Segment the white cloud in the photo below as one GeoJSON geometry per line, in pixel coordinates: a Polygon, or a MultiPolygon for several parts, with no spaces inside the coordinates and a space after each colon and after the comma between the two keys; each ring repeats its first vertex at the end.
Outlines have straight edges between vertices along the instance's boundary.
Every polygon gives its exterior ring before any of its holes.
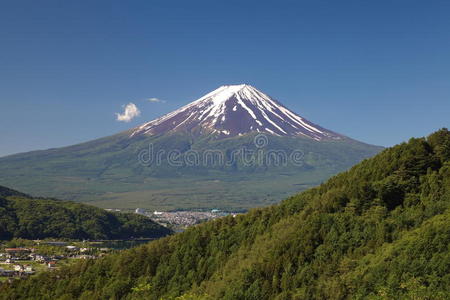
{"type": "Polygon", "coordinates": [[[129,122],[134,118],[140,115],[141,112],[140,111],[134,103],[128,103],[124,108],[124,112],[122,113],[116,113],[117,118],[115,119],[118,121],[125,122],[129,122]]]}
{"type": "Polygon", "coordinates": [[[167,101],[158,98],[152,97],[154,98],[148,98],[147,101],[154,103],[164,103],[167,101]]]}

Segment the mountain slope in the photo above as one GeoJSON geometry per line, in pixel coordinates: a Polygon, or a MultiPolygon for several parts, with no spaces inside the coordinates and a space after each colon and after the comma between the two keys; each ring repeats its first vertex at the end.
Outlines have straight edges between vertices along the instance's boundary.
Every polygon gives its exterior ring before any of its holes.
{"type": "Polygon", "coordinates": [[[0,158],[0,183],[28,193],[90,203],[105,208],[133,208],[140,207],[159,210],[200,208],[205,209],[217,208],[230,210],[245,209],[275,203],[289,195],[318,184],[333,175],[350,167],[356,163],[379,152],[383,148],[362,143],[318,126],[291,112],[277,101],[247,85],[222,87],[176,111],[139,127],[108,137],[68,147],[26,153],[0,158]]]}
{"type": "Polygon", "coordinates": [[[443,129],[424,139],[414,139],[389,149],[316,187],[284,201],[279,205],[253,210],[248,214],[224,218],[191,228],[182,233],[94,261],[88,261],[66,269],[0,287],[0,298],[8,299],[196,299],[447,299],[450,295],[450,251],[448,247],[450,240],[450,131],[443,129]]]}
{"type": "Polygon", "coordinates": [[[71,202],[52,199],[33,198],[19,192],[0,186],[0,240],[8,240],[14,238],[36,239],[51,238],[84,239],[125,239],[134,237],[157,238],[170,234],[171,230],[157,224],[149,219],[139,215],[111,213],[95,207],[71,202]]]}

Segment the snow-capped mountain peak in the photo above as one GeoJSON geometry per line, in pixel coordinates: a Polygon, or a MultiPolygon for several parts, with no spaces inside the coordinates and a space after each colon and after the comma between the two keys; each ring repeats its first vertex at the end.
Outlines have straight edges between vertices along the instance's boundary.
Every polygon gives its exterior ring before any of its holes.
{"type": "Polygon", "coordinates": [[[224,85],[183,107],[134,129],[132,136],[142,134],[153,135],[179,131],[189,131],[201,134],[216,134],[221,137],[241,135],[253,132],[259,132],[282,136],[302,136],[312,138],[316,140],[329,139],[342,139],[342,136],[312,123],[300,116],[294,113],[266,94],[247,84],[238,85],[224,85]]]}

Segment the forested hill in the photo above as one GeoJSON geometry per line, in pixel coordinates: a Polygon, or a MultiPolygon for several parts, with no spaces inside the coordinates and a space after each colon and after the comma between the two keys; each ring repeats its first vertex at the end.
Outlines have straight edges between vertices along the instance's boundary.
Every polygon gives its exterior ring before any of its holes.
{"type": "Polygon", "coordinates": [[[332,178],[324,184],[286,200],[279,205],[252,211],[248,214],[224,218],[191,228],[182,233],[94,261],[85,261],[69,268],[4,285],[0,289],[0,298],[9,299],[256,299],[450,299],[450,132],[443,129],[426,138],[414,139],[386,150],[373,158],[362,162],[348,171],[332,178]]]}
{"type": "Polygon", "coordinates": [[[159,238],[168,235],[172,231],[143,216],[132,214],[111,213],[99,208],[74,202],[51,199],[35,198],[8,188],[0,186],[0,240],[8,240],[14,238],[36,239],[51,238],[84,239],[123,239],[133,237],[159,238]]]}

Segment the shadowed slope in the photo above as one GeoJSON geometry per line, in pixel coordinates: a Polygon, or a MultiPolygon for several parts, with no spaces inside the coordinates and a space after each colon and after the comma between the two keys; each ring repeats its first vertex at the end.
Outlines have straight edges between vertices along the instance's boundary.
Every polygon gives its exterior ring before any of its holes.
{"type": "Polygon", "coordinates": [[[151,238],[158,238],[168,235],[173,232],[143,216],[132,214],[111,213],[97,207],[71,202],[52,199],[34,198],[16,191],[0,186],[0,240],[8,240],[14,238],[35,239],[54,238],[77,239],[108,239],[151,238]]]}

